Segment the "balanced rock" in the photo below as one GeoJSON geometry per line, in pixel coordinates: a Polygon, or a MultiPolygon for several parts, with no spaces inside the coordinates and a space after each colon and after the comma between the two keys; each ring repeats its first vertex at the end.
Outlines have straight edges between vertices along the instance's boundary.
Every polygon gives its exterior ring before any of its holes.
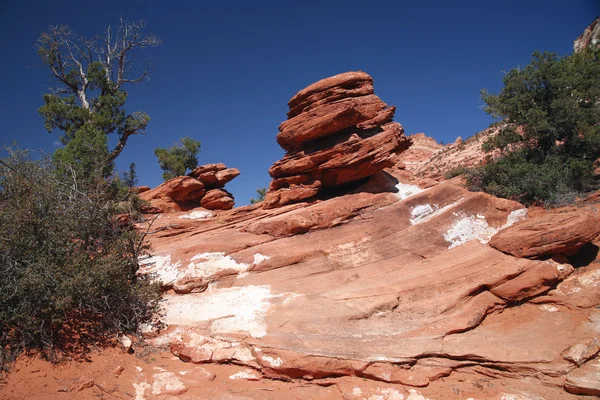
{"type": "Polygon", "coordinates": [[[187,211],[201,206],[211,210],[228,210],[234,207],[234,199],[232,194],[223,189],[224,185],[239,175],[240,171],[235,168],[227,168],[223,163],[199,166],[187,176],[175,177],[153,189],[140,191],[140,197],[151,204],[145,212],[152,213],[187,211]]]}
{"type": "Polygon", "coordinates": [[[217,164],[209,164],[200,166],[193,170],[188,176],[197,179],[203,183],[207,189],[216,189],[223,188],[225,185],[236,177],[240,175],[240,171],[235,168],[227,168],[222,162],[217,164]]]}
{"type": "Polygon", "coordinates": [[[514,256],[531,258],[539,256],[574,252],[600,235],[600,218],[594,215],[578,212],[550,213],[519,222],[497,233],[491,240],[489,244],[496,249],[514,256]]]}
{"type": "Polygon", "coordinates": [[[284,158],[274,163],[269,172],[273,179],[264,203],[264,208],[273,208],[314,198],[321,192],[369,177],[386,168],[394,165],[394,155],[410,147],[410,142],[403,134],[404,130],[400,124],[392,121],[395,110],[374,94],[372,78],[364,72],[348,72],[318,81],[297,93],[289,102],[288,120],[280,124],[277,141],[286,152],[284,158]]]}
{"type": "Polygon", "coordinates": [[[233,195],[227,191],[222,189],[214,189],[208,191],[205,196],[201,199],[200,204],[203,208],[214,210],[216,209],[227,210],[233,208],[234,204],[233,195]]]}

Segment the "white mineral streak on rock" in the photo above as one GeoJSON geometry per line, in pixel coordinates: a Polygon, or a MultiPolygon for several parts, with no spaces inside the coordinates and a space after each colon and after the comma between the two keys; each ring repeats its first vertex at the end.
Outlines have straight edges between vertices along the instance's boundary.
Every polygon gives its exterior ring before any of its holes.
{"type": "Polygon", "coordinates": [[[154,281],[158,281],[164,286],[168,286],[173,284],[177,278],[181,264],[180,260],[173,264],[171,261],[171,255],[164,255],[162,256],[141,257],[139,260],[140,266],[139,273],[143,275],[150,274],[152,275],[154,281]]]}
{"type": "Polygon", "coordinates": [[[167,394],[176,395],[180,394],[184,392],[188,389],[178,377],[172,372],[163,372],[157,373],[153,375],[154,381],[152,385],[152,394],[156,395],[167,394]]]}
{"type": "Polygon", "coordinates": [[[199,211],[193,211],[189,213],[179,216],[180,219],[192,219],[196,220],[201,219],[206,219],[214,217],[215,215],[213,212],[209,211],[197,210],[199,211]]]}
{"type": "Polygon", "coordinates": [[[411,217],[410,221],[412,225],[417,225],[428,221],[444,213],[450,209],[460,204],[464,199],[460,199],[453,203],[444,206],[440,208],[440,206],[436,204],[432,205],[428,204],[423,204],[415,206],[411,209],[411,217]]]}
{"type": "Polygon", "coordinates": [[[284,362],[281,358],[277,357],[273,357],[265,355],[261,356],[262,360],[267,362],[270,366],[275,367],[280,367],[284,362]]]}
{"type": "Polygon", "coordinates": [[[256,253],[255,255],[254,253],[253,265],[257,265],[264,261],[265,261],[271,258],[272,257],[268,256],[258,253],[256,253]]]}
{"type": "Polygon", "coordinates": [[[260,374],[253,370],[247,369],[248,370],[241,371],[236,373],[229,376],[229,378],[233,380],[240,379],[254,380],[258,380],[262,377],[261,376],[260,374]]]}
{"type": "Polygon", "coordinates": [[[152,386],[145,381],[144,382],[138,383],[133,383],[133,385],[135,392],[135,400],[144,400],[146,399],[145,392],[146,390],[152,388],[150,387],[152,386]]]}
{"type": "Polygon", "coordinates": [[[455,221],[453,225],[448,230],[444,235],[444,239],[450,244],[449,249],[451,249],[464,244],[472,240],[478,240],[483,244],[487,243],[498,230],[489,226],[483,215],[479,215],[475,216],[471,215],[467,216],[461,212],[455,214],[459,219],[455,221]]]}
{"type": "Polygon", "coordinates": [[[291,296],[297,296],[293,293],[272,294],[269,285],[257,286],[249,285],[249,286],[214,289],[209,292],[188,294],[183,296],[179,295],[165,295],[164,300],[165,315],[163,321],[166,325],[194,326],[203,321],[213,321],[211,327],[212,333],[229,333],[245,331],[255,338],[262,337],[266,334],[265,315],[271,304],[271,299],[283,297],[283,301],[291,296]]]}
{"type": "Polygon", "coordinates": [[[403,200],[409,197],[419,193],[423,191],[424,190],[415,185],[406,184],[402,183],[398,183],[395,187],[399,190],[397,191],[396,196],[401,200],[403,200]]]}
{"type": "Polygon", "coordinates": [[[445,240],[450,244],[449,249],[462,245],[472,240],[479,240],[480,243],[485,244],[500,230],[506,228],[527,217],[527,209],[513,210],[508,216],[506,223],[501,227],[497,228],[489,226],[484,216],[479,214],[477,216],[469,215],[460,212],[453,214],[459,217],[444,235],[445,240]]]}

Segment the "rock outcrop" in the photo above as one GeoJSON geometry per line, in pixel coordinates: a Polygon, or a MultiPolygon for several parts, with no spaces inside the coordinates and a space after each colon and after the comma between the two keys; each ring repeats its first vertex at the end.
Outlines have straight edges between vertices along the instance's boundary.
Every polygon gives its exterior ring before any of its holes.
{"type": "Polygon", "coordinates": [[[187,211],[199,207],[211,210],[228,210],[234,207],[233,195],[224,189],[224,185],[236,177],[241,173],[235,168],[227,168],[223,163],[199,166],[187,176],[175,177],[153,189],[140,191],[140,197],[150,203],[150,208],[145,212],[152,212],[156,213],[167,212],[187,211]]]}
{"type": "Polygon", "coordinates": [[[392,121],[396,107],[390,107],[374,94],[372,78],[364,72],[348,72],[318,81],[297,93],[289,102],[288,120],[280,125],[277,141],[286,152],[284,158],[273,164],[268,173],[273,177],[264,204],[267,209],[313,199],[324,192],[334,191],[342,186],[367,178],[394,164],[394,155],[409,147],[411,142],[403,135],[402,125],[392,121]]]}
{"type": "MultiPolygon", "coordinates": [[[[413,392],[434,399],[459,390],[461,397],[498,399],[527,394],[526,398],[576,398],[571,393],[597,393],[595,358],[598,352],[600,264],[593,258],[575,268],[565,259],[526,259],[502,252],[489,245],[490,240],[527,225],[527,211],[521,204],[443,183],[425,189],[400,183],[397,193],[353,193],[310,204],[293,204],[272,209],[249,206],[220,213],[218,218],[200,223],[171,213],[156,221],[157,234],[152,236],[153,257],[142,261],[142,273],[152,273],[169,292],[164,298],[166,330],[151,333],[151,343],[165,346],[172,354],[189,364],[226,363],[237,366],[248,379],[304,380],[304,387],[337,386],[327,399],[395,398],[381,395],[390,391],[407,399],[413,392]],[[468,383],[485,379],[485,388],[468,383]]],[[[569,236],[568,212],[547,213],[548,229],[562,230],[560,235],[569,236]]],[[[530,221],[540,227],[538,216],[530,221]]]]}
{"type": "Polygon", "coordinates": [[[397,158],[398,162],[402,163],[404,168],[412,172],[416,172],[420,170],[421,167],[429,161],[443,149],[444,145],[439,143],[434,139],[422,133],[418,133],[408,136],[412,141],[411,147],[407,150],[401,153],[397,158]]]}
{"type": "Polygon", "coordinates": [[[597,46],[600,42],[600,16],[594,20],[574,42],[574,52],[579,52],[589,46],[597,46]]]}
{"type": "Polygon", "coordinates": [[[581,211],[556,214],[552,213],[546,214],[520,222],[501,231],[492,238],[490,245],[498,250],[516,257],[525,257],[529,258],[547,255],[562,254],[571,255],[585,245],[590,243],[600,235],[600,217],[581,211]]]}

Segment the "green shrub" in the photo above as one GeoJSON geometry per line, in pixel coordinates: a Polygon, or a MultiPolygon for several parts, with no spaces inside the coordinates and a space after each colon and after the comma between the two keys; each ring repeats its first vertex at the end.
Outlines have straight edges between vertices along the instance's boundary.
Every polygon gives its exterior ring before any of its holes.
{"type": "Polygon", "coordinates": [[[9,155],[0,162],[0,302],[0,354],[0,360],[23,349],[37,349],[48,355],[75,348],[82,350],[92,341],[96,341],[121,331],[134,331],[139,324],[150,321],[158,307],[159,293],[156,285],[143,278],[137,276],[138,258],[147,248],[140,242],[141,236],[131,225],[117,221],[114,195],[120,191],[121,183],[110,180],[98,183],[95,187],[79,188],[76,181],[66,182],[58,180],[57,169],[46,156],[33,161],[25,151],[8,149],[9,155]]]}
{"type": "Polygon", "coordinates": [[[179,142],[167,148],[159,148],[155,149],[155,154],[158,158],[160,167],[163,171],[163,179],[166,181],[175,177],[185,175],[186,171],[195,169],[198,165],[197,155],[200,150],[200,142],[189,137],[182,137],[179,142]]]}
{"type": "Polygon", "coordinates": [[[532,151],[527,149],[520,149],[496,160],[490,160],[478,168],[469,170],[466,175],[468,187],[472,190],[483,191],[496,196],[515,200],[525,204],[535,204],[549,206],[565,205],[573,201],[577,195],[590,189],[591,175],[591,162],[581,159],[557,155],[545,156],[539,152],[537,156],[531,155],[532,151]]]}
{"type": "Polygon", "coordinates": [[[482,97],[486,104],[485,111],[507,123],[500,133],[482,146],[486,152],[499,148],[502,152],[500,158],[488,162],[468,174],[467,180],[472,190],[482,190],[497,196],[514,199],[527,204],[534,203],[550,205],[564,204],[581,192],[594,189],[593,164],[600,156],[600,49],[590,49],[560,58],[555,54],[535,52],[529,65],[511,70],[503,79],[504,85],[499,94],[492,94],[482,91],[482,97]],[[513,126],[522,127],[522,135],[515,132],[513,126]]]}
{"type": "Polygon", "coordinates": [[[444,174],[444,178],[447,180],[451,179],[457,176],[464,175],[469,171],[469,168],[465,166],[459,166],[457,167],[452,169],[448,171],[444,174]]]}
{"type": "Polygon", "coordinates": [[[257,189],[256,190],[257,195],[256,198],[251,198],[250,201],[251,204],[255,204],[264,201],[267,192],[267,188],[263,188],[265,187],[257,189]]]}

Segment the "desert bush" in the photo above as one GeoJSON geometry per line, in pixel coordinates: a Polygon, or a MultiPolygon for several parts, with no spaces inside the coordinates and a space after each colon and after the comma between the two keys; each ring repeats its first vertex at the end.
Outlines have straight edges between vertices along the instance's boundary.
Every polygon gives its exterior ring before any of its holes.
{"type": "Polygon", "coordinates": [[[444,174],[444,178],[447,180],[451,179],[457,176],[464,175],[469,171],[469,168],[465,166],[459,166],[457,167],[452,169],[448,171],[444,174]]]}
{"type": "Polygon", "coordinates": [[[251,198],[250,200],[250,204],[256,204],[261,202],[264,201],[267,192],[267,188],[263,187],[263,188],[256,189],[257,196],[255,198],[251,198]]]}
{"type": "Polygon", "coordinates": [[[147,250],[137,230],[116,221],[115,196],[121,189],[122,184],[113,180],[105,180],[81,189],[75,180],[69,182],[61,181],[56,167],[47,156],[34,161],[26,151],[8,149],[8,156],[0,160],[0,285],[0,348],[6,357],[23,349],[37,349],[47,356],[74,348],[83,349],[91,341],[95,342],[121,331],[134,331],[139,324],[150,321],[158,307],[159,289],[146,278],[137,276],[138,256],[147,250]]]}
{"type": "Polygon", "coordinates": [[[570,199],[574,200],[576,196],[590,189],[591,173],[589,161],[564,156],[554,155],[546,156],[540,153],[534,156],[531,149],[520,149],[495,160],[491,160],[478,168],[471,169],[465,175],[468,187],[472,190],[483,191],[499,197],[512,199],[525,204],[536,204],[548,206],[565,205],[570,199]]]}
{"type": "Polygon", "coordinates": [[[466,177],[471,189],[484,191],[499,196],[517,200],[526,204],[535,203],[550,205],[563,204],[581,192],[594,189],[593,164],[600,156],[600,49],[590,49],[560,58],[556,54],[535,52],[531,63],[523,68],[515,68],[504,76],[504,86],[498,95],[482,91],[482,97],[486,104],[485,111],[506,123],[499,134],[484,144],[484,151],[500,149],[502,153],[501,157],[489,160],[479,168],[470,172],[466,177]],[[515,125],[521,127],[522,135],[513,130],[515,125]]]}

